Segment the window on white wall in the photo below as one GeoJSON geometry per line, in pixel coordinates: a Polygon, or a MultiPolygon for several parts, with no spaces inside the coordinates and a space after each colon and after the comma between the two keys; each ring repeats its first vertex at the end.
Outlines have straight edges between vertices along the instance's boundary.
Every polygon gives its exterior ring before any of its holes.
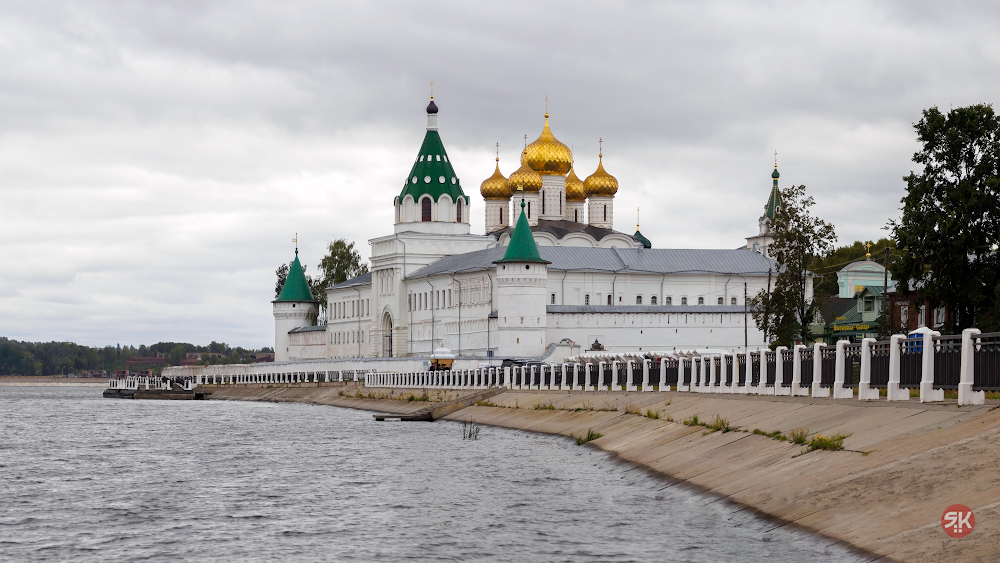
{"type": "Polygon", "coordinates": [[[737,305],[737,299],[736,297],[732,297],[731,300],[731,305],[737,305]]]}
{"type": "Polygon", "coordinates": [[[699,297],[698,300],[698,305],[704,305],[704,297],[699,297]]]}
{"type": "Polygon", "coordinates": [[[672,305],[672,296],[666,296],[665,299],[664,304],[667,305],[672,305]]]}
{"type": "Polygon", "coordinates": [[[682,297],[681,301],[681,305],[686,305],[688,304],[687,297],[682,297]]]}
{"type": "Polygon", "coordinates": [[[655,296],[651,296],[651,300],[650,301],[651,305],[657,305],[658,297],[654,295],[655,296]]]}
{"type": "Polygon", "coordinates": [[[556,295],[555,293],[551,293],[550,296],[550,304],[555,305],[556,303],[556,295]]]}
{"type": "Polygon", "coordinates": [[[642,297],[641,295],[637,295],[636,298],[636,305],[642,305],[642,297]]]}
{"type": "Polygon", "coordinates": [[[612,295],[609,294],[607,297],[607,305],[612,305],[612,295]]]}
{"type": "Polygon", "coordinates": [[[590,305],[590,294],[585,294],[585,305],[590,305]]]}
{"type": "Polygon", "coordinates": [[[722,297],[718,297],[717,304],[720,305],[724,305],[724,298],[722,297]]]}

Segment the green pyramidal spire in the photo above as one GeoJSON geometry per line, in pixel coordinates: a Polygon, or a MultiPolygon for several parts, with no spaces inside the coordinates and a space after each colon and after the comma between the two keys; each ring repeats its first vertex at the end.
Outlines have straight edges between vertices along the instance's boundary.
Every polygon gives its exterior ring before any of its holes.
{"type": "Polygon", "coordinates": [[[278,297],[274,302],[316,302],[311,293],[311,291],[298,258],[298,253],[296,248],[296,255],[290,267],[285,281],[278,297]]]}
{"type": "Polygon", "coordinates": [[[493,263],[520,262],[529,262],[549,264],[549,262],[541,258],[534,240],[524,212],[525,203],[522,198],[521,205],[522,209],[503,258],[493,263]]]}
{"type": "Polygon", "coordinates": [[[775,168],[772,174],[773,184],[771,192],[767,203],[765,207],[765,216],[769,219],[773,220],[778,206],[780,205],[780,194],[778,186],[778,180],[780,175],[777,169],[777,165],[775,163],[775,168]]]}

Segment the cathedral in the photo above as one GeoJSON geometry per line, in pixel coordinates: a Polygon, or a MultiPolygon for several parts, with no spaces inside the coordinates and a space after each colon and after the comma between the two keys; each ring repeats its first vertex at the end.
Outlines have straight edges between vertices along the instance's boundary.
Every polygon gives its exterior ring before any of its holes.
{"type": "MultiPolygon", "coordinates": [[[[776,267],[767,250],[772,238],[769,228],[779,201],[777,165],[773,173],[773,186],[756,234],[737,249],[658,249],[637,230],[633,235],[614,230],[614,203],[620,182],[604,168],[602,152],[596,170],[581,180],[574,168],[573,152],[551,132],[548,112],[538,138],[522,150],[519,168],[505,178],[497,160],[494,172],[480,184],[486,233],[472,234],[468,220],[475,206],[456,175],[438,129],[438,107],[432,98],[426,110],[427,125],[423,142],[395,200],[393,232],[370,240],[370,272],[327,289],[326,324],[313,324],[318,312],[296,255],[278,298],[273,303],[276,361],[334,358],[426,357],[441,346],[466,359],[539,358],[553,363],[590,350],[617,353],[705,349],[738,351],[766,345],[747,310],[747,300],[769,285],[776,267]]],[[[812,280],[807,280],[807,292],[811,298],[812,280]]]]}

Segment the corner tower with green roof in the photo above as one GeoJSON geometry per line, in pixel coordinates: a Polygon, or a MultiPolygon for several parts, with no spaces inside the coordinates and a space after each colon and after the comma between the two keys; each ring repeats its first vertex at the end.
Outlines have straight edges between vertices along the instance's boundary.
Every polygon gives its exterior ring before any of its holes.
{"type": "MultiPolygon", "coordinates": [[[[498,351],[502,358],[525,358],[541,356],[546,348],[545,340],[547,307],[552,298],[547,292],[547,266],[550,262],[541,258],[525,214],[521,212],[503,257],[495,262],[497,269],[497,299],[498,351]]],[[[522,210],[525,204],[522,198],[522,210]]]]}
{"type": "Polygon", "coordinates": [[[277,298],[272,303],[273,314],[275,321],[275,361],[288,361],[294,358],[294,354],[290,349],[290,341],[289,332],[294,329],[312,325],[318,312],[318,305],[312,294],[303,270],[298,258],[298,251],[296,247],[295,257],[289,267],[289,271],[277,298]]]}
{"type": "Polygon", "coordinates": [[[439,134],[437,124],[438,108],[432,97],[427,109],[427,127],[422,144],[400,193],[394,200],[395,214],[395,229],[396,233],[410,231],[444,234],[466,234],[470,232],[469,221],[469,209],[470,199],[465,195],[439,134]]]}

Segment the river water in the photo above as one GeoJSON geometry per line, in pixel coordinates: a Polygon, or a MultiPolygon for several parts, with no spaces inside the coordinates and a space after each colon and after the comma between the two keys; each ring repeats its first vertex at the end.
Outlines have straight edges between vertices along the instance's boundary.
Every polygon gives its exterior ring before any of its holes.
{"type": "Polygon", "coordinates": [[[0,560],[7,561],[525,561],[861,561],[866,559],[827,539],[783,527],[707,495],[671,485],[595,449],[560,438],[483,426],[476,441],[463,441],[460,423],[376,423],[368,412],[305,404],[204,401],[103,400],[100,388],[0,387],[0,560]]]}

